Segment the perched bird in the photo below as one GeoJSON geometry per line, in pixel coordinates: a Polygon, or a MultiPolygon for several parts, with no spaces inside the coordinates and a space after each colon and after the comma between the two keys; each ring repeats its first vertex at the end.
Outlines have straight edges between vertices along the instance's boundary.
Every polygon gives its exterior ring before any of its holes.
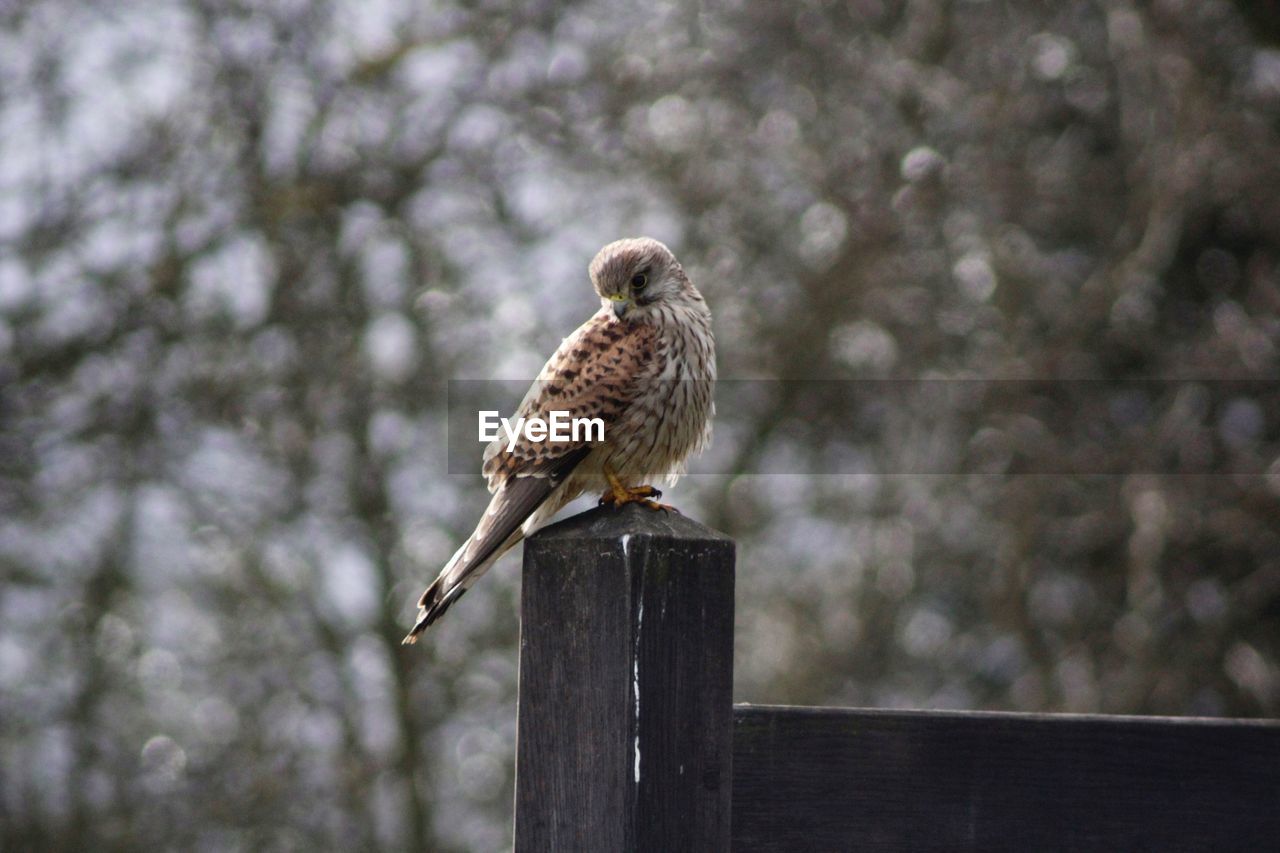
{"type": "Polygon", "coordinates": [[[655,509],[672,509],[653,500],[662,494],[648,482],[663,476],[670,484],[683,472],[685,459],[709,442],[715,362],[710,313],[704,300],[667,246],[648,237],[614,241],[600,250],[589,266],[590,279],[601,301],[601,308],[561,344],[545,365],[518,409],[517,416],[549,418],[550,411],[564,411],[574,418],[599,418],[604,424],[603,441],[532,441],[522,434],[513,448],[502,434],[485,449],[482,469],[493,497],[475,529],[420,598],[417,621],[403,642],[411,643],[455,602],[501,555],[545,523],[566,504],[586,491],[603,490],[602,503],[619,505],[636,501],[655,509]]]}

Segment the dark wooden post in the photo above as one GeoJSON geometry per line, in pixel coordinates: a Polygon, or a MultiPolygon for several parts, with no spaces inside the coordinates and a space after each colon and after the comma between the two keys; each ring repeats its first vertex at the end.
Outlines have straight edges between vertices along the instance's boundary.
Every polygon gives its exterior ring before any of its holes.
{"type": "Polygon", "coordinates": [[[515,849],[518,853],[556,853],[562,851],[646,851],[717,853],[729,850],[731,789],[734,542],[685,517],[634,506],[595,509],[544,530],[526,543],[523,574],[516,794],[515,849]]]}

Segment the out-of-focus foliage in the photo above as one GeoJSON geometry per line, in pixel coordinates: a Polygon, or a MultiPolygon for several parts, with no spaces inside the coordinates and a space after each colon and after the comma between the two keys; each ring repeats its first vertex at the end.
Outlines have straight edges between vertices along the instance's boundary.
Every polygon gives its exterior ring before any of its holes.
{"type": "Polygon", "coordinates": [[[1201,0],[857,0],[801,3],[421,3],[410,0],[43,0],[0,3],[0,839],[3,849],[278,849],[497,850],[509,844],[518,586],[515,560],[504,562],[415,649],[399,648],[413,597],[468,530],[485,499],[480,478],[445,475],[445,379],[531,376],[557,342],[594,309],[584,264],[603,242],[646,232],[675,246],[716,313],[722,376],[764,378],[1201,379],[1049,424],[1030,396],[937,441],[938,408],[919,403],[887,412],[901,427],[871,445],[835,430],[819,442],[792,427],[785,384],[750,420],[722,410],[715,447],[672,497],[739,541],[738,698],[760,701],[1181,714],[1280,715],[1280,428],[1274,391],[1234,395],[1212,379],[1274,380],[1280,367],[1280,59],[1274,5],[1201,0]],[[1158,473],[1103,476],[1019,475],[1015,459],[1089,453],[1099,416],[1165,464],[1158,473]],[[912,476],[911,460],[978,455],[993,461],[977,474],[912,476]],[[877,474],[823,477],[823,457],[862,453],[877,474]]]}

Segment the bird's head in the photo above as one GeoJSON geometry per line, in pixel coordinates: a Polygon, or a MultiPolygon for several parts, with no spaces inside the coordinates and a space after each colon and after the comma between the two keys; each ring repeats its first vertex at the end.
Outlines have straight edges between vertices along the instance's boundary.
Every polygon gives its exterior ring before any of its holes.
{"type": "Polygon", "coordinates": [[[666,302],[699,297],[677,260],[665,244],[650,238],[642,237],[619,240],[607,245],[599,251],[589,266],[590,278],[604,305],[610,308],[617,318],[633,321],[644,317],[666,302]]]}

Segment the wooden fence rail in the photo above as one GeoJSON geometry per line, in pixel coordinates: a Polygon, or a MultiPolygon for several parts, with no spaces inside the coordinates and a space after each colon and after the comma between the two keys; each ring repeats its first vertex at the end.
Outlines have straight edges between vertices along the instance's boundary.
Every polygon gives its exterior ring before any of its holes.
{"type": "Polygon", "coordinates": [[[732,705],[734,550],[733,541],[682,516],[633,507],[594,510],[549,528],[527,541],[523,582],[517,763],[515,849],[521,853],[560,851],[636,851],[646,853],[745,851],[1106,851],[1280,851],[1280,722],[966,712],[915,712],[732,705]]]}

